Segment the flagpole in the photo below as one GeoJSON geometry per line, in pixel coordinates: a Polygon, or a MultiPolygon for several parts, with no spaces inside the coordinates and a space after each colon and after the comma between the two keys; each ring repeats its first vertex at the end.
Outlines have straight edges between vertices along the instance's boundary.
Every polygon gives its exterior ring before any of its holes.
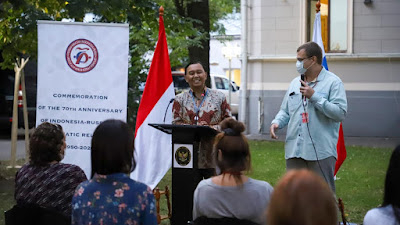
{"type": "Polygon", "coordinates": [[[164,10],[163,6],[160,6],[159,11],[159,16],[163,17],[164,11],[164,10]]]}
{"type": "MultiPolygon", "coordinates": [[[[317,43],[321,48],[323,57],[322,64],[325,69],[328,70],[328,65],[327,65],[325,53],[324,46],[322,38],[321,25],[321,15],[319,14],[321,5],[320,1],[317,1],[316,6],[316,15],[314,23],[313,41],[317,43]],[[317,20],[318,18],[319,16],[319,20],[317,20]]],[[[337,161],[335,165],[335,169],[334,174],[335,176],[344,161],[347,155],[346,149],[345,147],[342,123],[340,123],[338,138],[337,147],[337,161]]]]}

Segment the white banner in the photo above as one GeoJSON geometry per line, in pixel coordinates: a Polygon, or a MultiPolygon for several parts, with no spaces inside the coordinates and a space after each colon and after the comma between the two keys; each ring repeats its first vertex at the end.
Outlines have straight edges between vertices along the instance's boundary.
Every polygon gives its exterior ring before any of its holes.
{"type": "Polygon", "coordinates": [[[65,131],[67,147],[63,162],[78,165],[84,170],[88,178],[90,178],[91,168],[90,155],[91,137],[95,128],[103,121],[111,118],[126,121],[127,109],[128,65],[129,43],[129,25],[123,24],[79,23],[44,21],[38,21],[38,60],[37,95],[37,111],[36,124],[38,125],[44,122],[56,123],[61,125],[65,131]]]}

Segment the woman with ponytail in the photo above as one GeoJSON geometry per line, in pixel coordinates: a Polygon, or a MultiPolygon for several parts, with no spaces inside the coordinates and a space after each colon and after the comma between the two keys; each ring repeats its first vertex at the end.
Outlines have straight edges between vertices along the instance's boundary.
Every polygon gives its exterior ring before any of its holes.
{"type": "Polygon", "coordinates": [[[245,175],[251,170],[251,156],[248,142],[246,138],[242,133],[245,129],[244,124],[231,118],[224,120],[221,124],[221,132],[216,136],[214,144],[214,155],[217,167],[221,170],[221,174],[202,181],[198,184],[194,194],[193,219],[201,217],[214,218],[234,218],[242,220],[247,220],[257,224],[265,224],[266,219],[265,210],[268,205],[273,188],[269,183],[251,178],[245,175]]]}

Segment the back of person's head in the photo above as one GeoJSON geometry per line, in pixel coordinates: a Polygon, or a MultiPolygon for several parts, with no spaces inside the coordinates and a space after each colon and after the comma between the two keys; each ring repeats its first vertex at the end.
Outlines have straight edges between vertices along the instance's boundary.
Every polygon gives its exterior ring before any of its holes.
{"type": "Polygon", "coordinates": [[[55,124],[44,122],[37,127],[34,131],[30,138],[30,144],[29,148],[30,154],[30,164],[38,166],[43,166],[48,164],[53,161],[61,161],[63,157],[63,153],[65,146],[64,133],[62,128],[59,124],[55,124]]]}
{"type": "Polygon", "coordinates": [[[234,176],[236,181],[240,183],[240,171],[249,171],[251,168],[251,157],[248,142],[246,138],[242,133],[245,129],[244,124],[232,118],[229,118],[222,121],[220,125],[222,132],[216,136],[214,146],[215,158],[217,165],[220,169],[222,173],[229,173],[234,176]]]}
{"type": "Polygon", "coordinates": [[[133,138],[133,132],[126,122],[111,119],[103,122],[96,128],[93,134],[91,145],[91,164],[92,168],[91,177],[95,174],[107,175],[114,173],[129,173],[133,171],[136,165],[133,154],[134,143],[133,138]]]}
{"type": "Polygon", "coordinates": [[[297,52],[298,52],[303,49],[305,50],[307,57],[311,57],[316,56],[317,60],[317,64],[321,65],[322,63],[322,50],[318,44],[314,42],[311,41],[311,42],[304,43],[304,44],[299,47],[298,46],[297,52]]]}
{"type": "Polygon", "coordinates": [[[328,185],[323,179],[313,172],[305,169],[300,170],[290,170],[283,176],[274,189],[267,211],[267,225],[337,225],[337,207],[333,192],[331,190],[328,185]]]}
{"type": "MultiPolygon", "coordinates": [[[[389,205],[390,204],[400,209],[400,145],[395,148],[395,149],[392,154],[390,160],[386,175],[385,183],[383,206],[389,205]]],[[[396,213],[397,220],[400,221],[400,216],[398,211],[396,213]]]]}

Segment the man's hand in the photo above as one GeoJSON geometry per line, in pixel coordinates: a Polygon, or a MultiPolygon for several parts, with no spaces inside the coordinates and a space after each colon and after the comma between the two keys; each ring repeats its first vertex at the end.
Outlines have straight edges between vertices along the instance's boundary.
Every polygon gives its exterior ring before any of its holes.
{"type": "Polygon", "coordinates": [[[309,99],[311,98],[315,91],[311,87],[307,85],[307,83],[301,80],[299,81],[301,82],[303,86],[300,87],[300,92],[309,99]]]}
{"type": "Polygon", "coordinates": [[[279,125],[274,123],[274,124],[271,125],[270,130],[270,135],[272,139],[278,139],[278,136],[275,135],[275,131],[279,128],[279,125]]]}
{"type": "Polygon", "coordinates": [[[209,124],[205,121],[199,121],[197,125],[205,126],[209,126],[209,124]]]}

